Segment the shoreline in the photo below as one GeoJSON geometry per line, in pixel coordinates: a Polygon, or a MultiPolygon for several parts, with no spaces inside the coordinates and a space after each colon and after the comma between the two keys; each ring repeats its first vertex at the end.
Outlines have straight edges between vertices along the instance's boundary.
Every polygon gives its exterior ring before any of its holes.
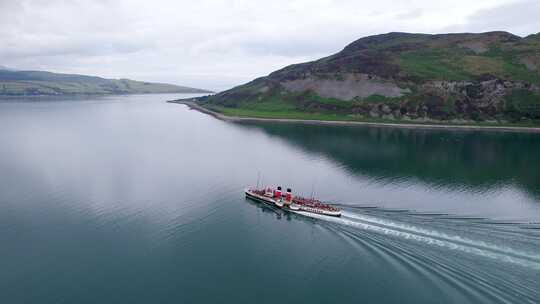
{"type": "Polygon", "coordinates": [[[403,123],[397,123],[350,121],[322,120],[295,119],[277,118],[264,118],[250,117],[228,116],[223,114],[203,107],[191,101],[176,101],[166,101],[169,103],[182,104],[188,106],[189,108],[214,117],[222,121],[237,122],[267,122],[290,123],[296,123],[316,125],[335,125],[377,127],[392,128],[415,129],[448,130],[475,131],[490,131],[505,132],[528,133],[540,133],[540,127],[487,126],[463,125],[433,124],[403,123]]]}

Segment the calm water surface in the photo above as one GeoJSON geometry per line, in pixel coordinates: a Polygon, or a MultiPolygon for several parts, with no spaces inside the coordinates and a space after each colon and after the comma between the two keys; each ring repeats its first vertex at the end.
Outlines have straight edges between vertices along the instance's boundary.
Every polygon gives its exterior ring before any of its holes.
{"type": "Polygon", "coordinates": [[[314,126],[287,124],[231,124],[165,101],[180,96],[145,95],[57,100],[0,100],[0,303],[292,303],[540,303],[540,136],[534,134],[402,130],[394,129],[314,126]],[[317,197],[340,204],[345,213],[341,219],[291,215],[244,199],[242,189],[256,183],[257,171],[262,173],[262,183],[289,185],[295,191],[309,196],[313,189],[317,197]]]}

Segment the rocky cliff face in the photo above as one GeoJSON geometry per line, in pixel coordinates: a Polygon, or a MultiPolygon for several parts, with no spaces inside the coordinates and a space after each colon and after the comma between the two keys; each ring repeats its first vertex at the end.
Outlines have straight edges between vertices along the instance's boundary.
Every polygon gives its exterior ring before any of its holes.
{"type": "Polygon", "coordinates": [[[503,31],[478,34],[455,34],[435,35],[396,33],[366,37],[353,42],[337,54],[311,62],[293,65],[228,91],[200,100],[208,103],[228,107],[248,107],[255,110],[259,104],[276,103],[286,104],[301,112],[334,113],[346,115],[393,120],[441,121],[465,122],[470,121],[508,122],[529,121],[535,122],[540,119],[540,41],[538,34],[522,38],[503,31]]]}
{"type": "Polygon", "coordinates": [[[540,86],[528,83],[516,81],[504,81],[500,79],[492,79],[484,81],[462,81],[458,82],[446,81],[433,81],[422,84],[419,88],[421,94],[402,98],[397,102],[365,102],[351,109],[353,113],[374,118],[382,118],[392,120],[396,119],[430,121],[450,121],[458,123],[463,122],[480,121],[507,123],[513,121],[540,119],[540,103],[536,96],[540,95],[540,86]],[[537,100],[533,102],[527,102],[532,97],[537,100]]]}

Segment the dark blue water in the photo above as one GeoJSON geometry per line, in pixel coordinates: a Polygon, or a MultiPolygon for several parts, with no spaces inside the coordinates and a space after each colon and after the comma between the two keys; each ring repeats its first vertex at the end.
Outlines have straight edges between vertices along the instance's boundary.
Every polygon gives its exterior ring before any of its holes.
{"type": "Polygon", "coordinates": [[[423,131],[392,129],[313,126],[286,124],[231,124],[165,101],[180,96],[162,95],[145,95],[55,100],[11,100],[0,102],[0,303],[207,303],[224,302],[247,303],[303,302],[316,303],[538,303],[540,298],[540,160],[540,136],[532,134],[473,132],[423,131]],[[344,211],[343,218],[306,217],[288,214],[244,199],[242,189],[255,183],[260,171],[263,184],[290,186],[298,193],[316,196],[340,205],[344,211]]]}

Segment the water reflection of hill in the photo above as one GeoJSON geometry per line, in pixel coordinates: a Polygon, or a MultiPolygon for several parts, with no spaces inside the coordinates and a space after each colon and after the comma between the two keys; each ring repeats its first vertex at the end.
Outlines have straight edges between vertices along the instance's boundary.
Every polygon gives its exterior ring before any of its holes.
{"type": "Polygon", "coordinates": [[[377,178],[414,177],[426,182],[449,186],[483,187],[514,182],[531,194],[540,195],[540,136],[532,134],[486,132],[464,132],[432,130],[415,130],[391,128],[366,128],[334,126],[259,123],[255,125],[250,124],[245,126],[259,129],[272,136],[276,136],[308,152],[321,154],[344,165],[347,169],[356,174],[362,174],[377,178]]]}

